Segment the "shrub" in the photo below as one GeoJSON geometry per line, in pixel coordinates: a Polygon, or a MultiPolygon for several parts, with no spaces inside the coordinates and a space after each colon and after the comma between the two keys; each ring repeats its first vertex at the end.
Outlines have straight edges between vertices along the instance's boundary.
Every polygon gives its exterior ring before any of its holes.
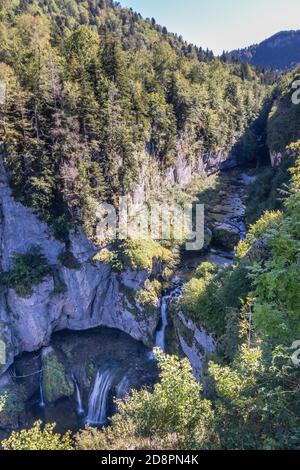
{"type": "Polygon", "coordinates": [[[64,242],[68,242],[69,228],[69,224],[65,215],[63,215],[58,217],[53,220],[51,220],[51,223],[54,234],[56,238],[64,242]]]}
{"type": "Polygon", "coordinates": [[[286,154],[279,166],[271,168],[271,167],[264,168],[257,177],[255,181],[248,187],[247,194],[247,205],[245,214],[246,222],[249,224],[253,224],[262,216],[265,211],[275,211],[283,209],[283,202],[290,179],[290,175],[289,168],[293,166],[295,162],[294,156],[286,154]]]}
{"type": "Polygon", "coordinates": [[[268,244],[272,254],[268,262],[256,264],[251,271],[251,276],[255,290],[254,314],[253,318],[256,328],[271,341],[280,342],[288,345],[300,336],[300,285],[299,281],[300,275],[299,261],[300,241],[299,209],[300,203],[300,158],[293,172],[290,196],[286,203],[287,211],[283,219],[275,230],[271,230],[268,244]]]}
{"type": "Polygon", "coordinates": [[[262,236],[270,229],[276,225],[281,219],[283,214],[279,211],[266,211],[261,217],[255,224],[251,225],[246,237],[245,240],[240,241],[240,242],[236,249],[236,255],[238,258],[242,258],[246,255],[249,250],[255,243],[262,236]]]}
{"type": "Polygon", "coordinates": [[[112,418],[110,427],[101,431],[87,430],[77,435],[76,441],[79,448],[90,449],[105,449],[118,448],[128,449],[142,444],[147,445],[153,440],[159,442],[159,446],[164,449],[171,444],[171,448],[183,449],[204,448],[214,439],[214,413],[210,402],[201,397],[201,387],[193,376],[191,367],[187,359],[180,360],[174,356],[168,356],[156,350],[160,372],[160,382],[155,385],[152,393],[148,390],[134,391],[126,401],[117,401],[119,413],[112,418]]]}
{"type": "Polygon", "coordinates": [[[159,243],[151,239],[146,239],[144,240],[127,240],[124,244],[122,248],[122,258],[124,261],[124,265],[129,267],[132,269],[139,269],[151,271],[153,264],[153,260],[155,259],[159,260],[164,263],[169,263],[173,260],[172,252],[168,249],[164,247],[159,243]]]}
{"type": "Polygon", "coordinates": [[[120,272],[123,270],[123,266],[121,261],[120,261],[118,253],[115,251],[110,250],[106,248],[105,248],[101,250],[93,257],[93,262],[102,262],[102,263],[111,265],[114,270],[118,272],[120,272]]]}
{"type": "Polygon", "coordinates": [[[9,387],[5,388],[0,391],[0,424],[1,428],[14,428],[18,424],[20,415],[24,412],[24,403],[22,399],[22,389],[16,386],[14,387],[9,387]]]}
{"type": "Polygon", "coordinates": [[[33,286],[40,284],[44,278],[52,273],[52,268],[49,266],[45,257],[41,252],[40,247],[32,247],[26,254],[16,254],[11,261],[11,268],[9,272],[5,274],[4,281],[7,285],[15,290],[19,296],[26,297],[31,295],[33,286]]]}
{"type": "Polygon", "coordinates": [[[136,297],[136,301],[150,313],[155,313],[158,308],[160,303],[161,285],[157,280],[152,281],[146,280],[144,288],[137,292],[136,297]]]}
{"type": "Polygon", "coordinates": [[[181,305],[186,315],[192,319],[199,327],[204,327],[218,336],[224,335],[226,328],[226,317],[230,309],[239,309],[241,305],[241,300],[247,296],[252,284],[248,278],[248,271],[246,266],[242,264],[238,266],[226,267],[219,271],[208,263],[198,269],[196,272],[197,277],[193,278],[185,285],[181,305]]]}
{"type": "Polygon", "coordinates": [[[31,429],[18,432],[13,432],[8,439],[4,440],[2,443],[4,450],[73,450],[71,435],[69,432],[63,436],[54,432],[55,424],[48,424],[43,427],[42,422],[38,420],[31,429]]]}

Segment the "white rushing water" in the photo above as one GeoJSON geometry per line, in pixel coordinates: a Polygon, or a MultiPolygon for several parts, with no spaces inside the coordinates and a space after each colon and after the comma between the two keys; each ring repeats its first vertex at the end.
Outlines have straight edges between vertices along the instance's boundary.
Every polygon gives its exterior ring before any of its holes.
{"type": "Polygon", "coordinates": [[[113,375],[112,371],[107,370],[103,372],[98,371],[96,377],[95,381],[94,386],[89,399],[88,410],[88,414],[86,419],[87,423],[95,425],[105,425],[107,418],[108,401],[109,393],[112,387],[113,375]]]}
{"type": "Polygon", "coordinates": [[[73,373],[73,376],[72,376],[75,388],[77,405],[77,411],[78,415],[83,415],[84,413],[84,411],[82,399],[79,385],[75,375],[73,373]]]}
{"type": "Polygon", "coordinates": [[[129,379],[125,376],[124,376],[120,383],[117,385],[116,390],[116,398],[121,399],[125,398],[129,391],[130,387],[129,379]]]}
{"type": "Polygon", "coordinates": [[[39,386],[40,390],[40,400],[39,405],[41,408],[45,408],[45,403],[43,391],[43,375],[41,371],[40,378],[40,382],[39,386]]]}
{"type": "Polygon", "coordinates": [[[165,332],[168,325],[168,304],[169,296],[164,296],[161,301],[161,306],[160,310],[161,316],[161,326],[159,330],[157,331],[155,341],[155,347],[159,348],[163,351],[165,351],[165,332]]]}

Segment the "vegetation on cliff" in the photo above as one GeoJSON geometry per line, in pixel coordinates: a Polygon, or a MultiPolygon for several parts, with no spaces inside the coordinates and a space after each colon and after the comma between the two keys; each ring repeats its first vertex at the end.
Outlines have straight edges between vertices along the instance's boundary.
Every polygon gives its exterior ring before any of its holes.
{"type": "Polygon", "coordinates": [[[232,149],[252,123],[258,118],[268,91],[263,74],[259,75],[250,68],[237,64],[226,64],[168,32],[150,20],[143,20],[140,16],[109,1],[17,1],[1,1],[0,10],[0,82],[6,87],[5,100],[0,106],[0,135],[7,168],[11,170],[11,182],[16,197],[24,203],[37,209],[40,215],[55,226],[70,223],[82,223],[87,231],[92,236],[97,204],[106,199],[113,201],[120,192],[128,191],[137,180],[141,165],[156,162],[161,170],[173,165],[178,152],[189,162],[204,154],[216,155],[219,151],[232,149]]]}
{"type": "MultiPolygon", "coordinates": [[[[133,391],[126,400],[117,402],[118,410],[107,428],[100,430],[87,428],[74,437],[57,435],[51,426],[42,427],[39,422],[31,429],[12,434],[2,445],[8,449],[300,449],[300,368],[292,361],[293,343],[300,340],[300,228],[300,175],[299,106],[292,106],[290,86],[295,74],[283,77],[279,86],[277,100],[267,121],[262,105],[268,93],[265,76],[242,64],[224,63],[156,25],[154,20],[146,21],[131,11],[107,1],[22,1],[0,2],[0,77],[6,86],[6,101],[0,107],[0,130],[6,165],[10,170],[15,197],[34,208],[63,235],[69,223],[80,223],[92,235],[97,203],[103,199],[115,202],[119,190],[127,191],[138,178],[139,169],[146,160],[146,154],[163,169],[172,166],[179,150],[191,161],[201,154],[215,154],[223,149],[241,149],[247,160],[256,149],[255,125],[267,124],[266,140],[272,152],[281,152],[285,159],[277,169],[265,169],[249,190],[247,218],[250,225],[247,237],[238,245],[233,265],[222,269],[204,262],[186,285],[179,306],[187,318],[215,335],[217,351],[205,360],[202,389],[193,376],[191,367],[187,361],[157,352],[161,380],[150,390],[133,391]]],[[[92,260],[110,263],[117,272],[127,268],[153,271],[154,259],[171,270],[175,256],[168,247],[150,240],[127,240],[116,250],[104,249],[92,260]]],[[[41,254],[16,255],[6,282],[25,294],[48,273],[49,268],[41,254]]],[[[48,370],[43,379],[49,401],[57,399],[57,384],[61,386],[59,396],[69,396],[73,390],[59,361],[50,356],[48,370]]],[[[161,285],[152,278],[135,299],[149,311],[157,306],[161,285]]],[[[0,413],[14,406],[15,396],[0,396],[0,413]]],[[[60,258],[61,263],[78,267],[66,252],[60,258]]],[[[209,201],[212,189],[208,186],[205,197],[209,201]]]]}

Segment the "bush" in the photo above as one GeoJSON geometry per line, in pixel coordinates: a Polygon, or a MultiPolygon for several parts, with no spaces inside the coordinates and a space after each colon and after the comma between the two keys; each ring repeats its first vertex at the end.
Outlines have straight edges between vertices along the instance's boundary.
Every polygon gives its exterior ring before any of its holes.
{"type": "Polygon", "coordinates": [[[256,264],[250,272],[255,289],[256,300],[254,304],[254,314],[253,318],[256,328],[271,341],[279,342],[288,345],[300,337],[300,324],[299,320],[300,310],[300,269],[299,265],[300,237],[299,213],[300,201],[300,161],[299,159],[293,173],[290,197],[286,202],[287,212],[276,230],[271,230],[268,244],[272,254],[268,262],[256,264]]]}
{"type": "Polygon", "coordinates": [[[16,386],[14,387],[10,387],[0,390],[0,427],[3,428],[13,429],[17,426],[19,422],[19,418],[24,412],[24,403],[22,397],[22,389],[16,386]]]}
{"type": "Polygon", "coordinates": [[[152,281],[146,280],[144,288],[137,292],[136,297],[136,301],[150,313],[155,313],[159,307],[160,302],[161,288],[161,284],[156,280],[152,281]]]}
{"type": "Polygon", "coordinates": [[[51,223],[54,234],[56,238],[64,242],[68,242],[69,230],[69,224],[65,215],[63,215],[51,220],[51,223]]]}
{"type": "Polygon", "coordinates": [[[253,224],[262,216],[265,211],[275,211],[283,209],[283,202],[290,179],[290,175],[289,168],[293,166],[295,162],[293,155],[286,155],[279,166],[273,168],[269,167],[263,169],[252,184],[248,186],[247,195],[247,205],[245,215],[246,220],[248,224],[253,224]]]}
{"type": "Polygon", "coordinates": [[[40,284],[46,276],[52,274],[52,269],[49,265],[45,257],[42,253],[40,247],[32,247],[26,254],[16,254],[11,261],[11,268],[9,272],[4,275],[4,282],[10,287],[14,289],[19,296],[24,297],[29,297],[32,293],[33,286],[40,284]]]}
{"type": "Polygon", "coordinates": [[[92,261],[95,262],[100,262],[102,263],[111,265],[114,270],[120,273],[123,269],[123,265],[119,258],[119,256],[117,252],[105,248],[100,251],[94,256],[92,261]]]}
{"type": "Polygon", "coordinates": [[[248,271],[244,265],[228,267],[218,271],[209,264],[206,263],[196,270],[196,277],[192,278],[184,287],[183,297],[181,302],[181,306],[187,316],[191,318],[199,327],[204,327],[218,336],[222,336],[225,332],[226,328],[226,317],[230,309],[239,309],[241,305],[241,300],[247,296],[251,286],[250,280],[248,278],[248,271]]]}
{"type": "Polygon", "coordinates": [[[131,449],[142,444],[147,445],[153,440],[163,449],[169,448],[186,449],[204,449],[214,440],[214,414],[210,401],[201,398],[201,387],[193,376],[191,366],[186,359],[180,361],[174,356],[168,356],[156,350],[160,371],[160,382],[155,385],[152,393],[148,390],[134,391],[126,401],[117,401],[119,413],[112,418],[111,425],[106,429],[100,431],[86,430],[78,434],[76,438],[77,447],[85,449],[131,449]]]}
{"type": "Polygon", "coordinates": [[[55,424],[47,424],[44,428],[41,421],[37,421],[31,429],[18,432],[13,432],[10,437],[2,442],[2,447],[6,450],[73,450],[70,432],[62,436],[54,432],[55,424]]]}
{"type": "Polygon", "coordinates": [[[146,239],[144,240],[127,240],[124,244],[122,248],[122,252],[121,256],[124,261],[124,265],[129,267],[132,269],[139,269],[151,271],[153,266],[153,260],[156,259],[166,264],[171,262],[173,258],[172,252],[168,249],[164,247],[159,243],[151,239],[146,239]]]}
{"type": "Polygon", "coordinates": [[[281,211],[270,211],[272,212],[266,211],[261,217],[255,224],[251,225],[246,237],[245,240],[240,241],[240,242],[236,249],[236,254],[237,258],[243,258],[259,238],[266,234],[268,230],[272,228],[279,222],[283,215],[281,211]]]}

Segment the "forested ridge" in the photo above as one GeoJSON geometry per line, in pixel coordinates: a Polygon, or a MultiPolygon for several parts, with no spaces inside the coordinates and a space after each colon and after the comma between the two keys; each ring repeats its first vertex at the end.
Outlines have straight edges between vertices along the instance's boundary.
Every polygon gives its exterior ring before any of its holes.
{"type": "MultiPolygon", "coordinates": [[[[222,268],[209,262],[201,263],[184,286],[182,294],[172,305],[171,320],[181,313],[201,331],[211,333],[216,343],[216,352],[204,355],[202,385],[195,378],[188,360],[155,350],[161,379],[152,387],[132,391],[126,399],[117,401],[118,410],[104,429],[86,428],[75,434],[58,435],[53,426],[37,422],[31,429],[13,433],[1,443],[4,449],[49,449],[82,450],[121,449],[300,450],[300,377],[295,344],[300,338],[300,107],[291,103],[292,84],[299,76],[298,70],[281,77],[246,65],[215,58],[212,53],[188,44],[156,23],[114,3],[105,1],[0,0],[0,80],[6,84],[6,100],[0,107],[0,135],[3,155],[15,197],[23,203],[36,209],[40,217],[51,225],[57,237],[64,238],[71,224],[82,224],[89,235],[93,235],[96,205],[103,200],[115,202],[118,194],[132,188],[146,153],[164,170],[174,165],[179,148],[188,161],[207,154],[212,158],[220,151],[234,152],[242,163],[268,164],[256,170],[256,179],[248,186],[246,202],[247,236],[236,246],[233,264],[222,268]],[[271,168],[266,150],[281,153],[278,166],[271,168]]],[[[125,250],[129,264],[123,266],[115,252],[105,252],[116,273],[126,269],[150,269],[155,255],[167,263],[172,257],[168,249],[148,240],[144,244],[128,241],[125,250]]],[[[30,279],[29,291],[50,269],[41,253],[27,253],[16,258],[9,276],[10,287],[20,290],[20,274],[26,264],[37,278],[30,279]]],[[[139,294],[141,304],[156,300],[161,293],[162,285],[153,278],[139,294]]],[[[0,412],[15,403],[0,395],[0,412]]],[[[77,261],[68,257],[63,261],[69,266],[77,261]]],[[[101,252],[92,261],[102,263],[101,252]]],[[[212,193],[208,192],[208,203],[213,203],[212,193]]]]}
{"type": "Polygon", "coordinates": [[[117,193],[128,191],[138,177],[139,167],[148,154],[158,163],[161,171],[173,165],[179,150],[183,153],[185,159],[191,161],[204,154],[215,155],[221,150],[230,151],[237,143],[250,160],[254,158],[257,140],[255,128],[251,126],[260,116],[264,102],[269,94],[269,75],[262,72],[257,73],[246,64],[224,64],[209,52],[188,44],[151,20],[145,20],[139,15],[112,2],[100,1],[2,1],[0,7],[0,67],[1,79],[6,85],[7,102],[0,107],[1,137],[7,168],[11,170],[11,181],[16,198],[37,210],[44,219],[54,223],[58,235],[68,223],[83,223],[87,232],[92,233],[95,220],[95,207],[99,201],[109,199],[114,201],[117,193]]]}

